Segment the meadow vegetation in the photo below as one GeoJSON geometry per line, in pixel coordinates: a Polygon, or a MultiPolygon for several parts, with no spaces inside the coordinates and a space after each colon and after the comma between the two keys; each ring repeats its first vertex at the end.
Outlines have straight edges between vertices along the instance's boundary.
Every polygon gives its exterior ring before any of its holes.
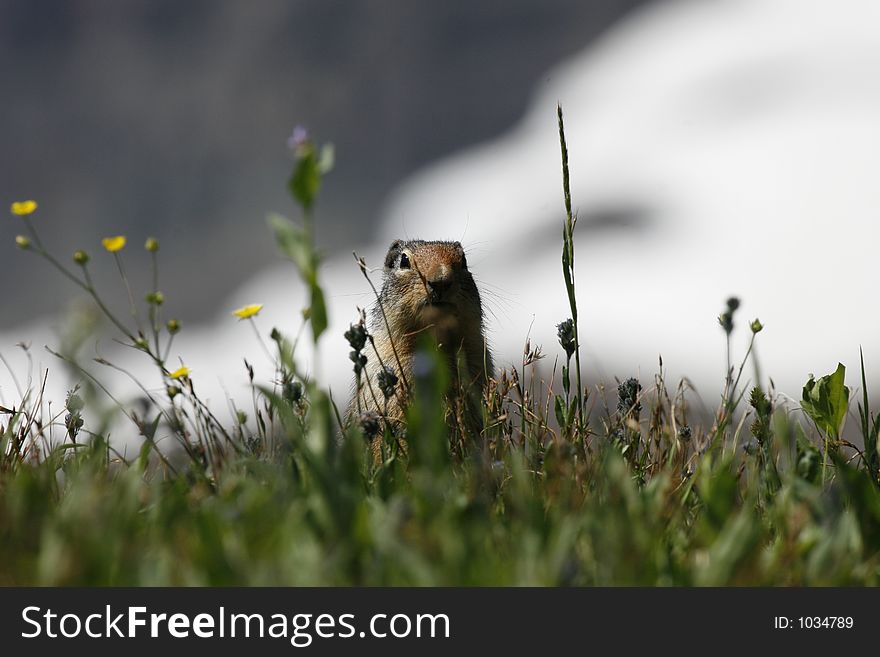
{"type": "MultiPolygon", "coordinates": [[[[845,368],[806,383],[800,404],[785,403],[771,387],[746,387],[743,376],[762,326],[757,319],[740,327],[737,299],[729,299],[719,318],[719,346],[727,349],[724,394],[709,421],[692,409],[687,383],[667,384],[661,367],[652,380],[626,379],[588,387],[580,357],[573,235],[578,221],[572,211],[562,116],[559,110],[564,207],[561,281],[570,302],[571,317],[558,319],[559,345],[526,346],[521,361],[502,368],[484,393],[481,435],[450,433],[442,401],[449,373],[429,348],[412,382],[390,379],[387,386],[411,385],[414,400],[408,411],[405,436],[393,433],[376,413],[345,417],[345,400],[331,399],[319,382],[306,377],[296,347],[300,338],[317,342],[328,327],[312,215],[323,175],[332,167],[332,149],[319,147],[300,129],[292,137],[294,165],[289,187],[304,216],[299,223],[274,214],[269,221],[282,252],[293,261],[308,289],[310,302],[304,317],[311,335],[293,338],[274,328],[265,336],[256,321],[261,307],[253,304],[234,311],[241,321],[251,322],[276,367],[272,385],[260,385],[248,365],[253,394],[248,406],[219,417],[197,394],[198,382],[186,366],[169,364],[168,353],[181,323],[161,317],[165,298],[158,288],[158,241],[149,238],[144,246],[153,256],[153,286],[138,304],[123,267],[124,236],[106,238],[101,246],[115,258],[132,314],[121,318],[104,302],[89,274],[89,254],[79,249],[67,265],[43,247],[35,202],[15,203],[11,211],[25,227],[16,244],[45,260],[89,296],[123,341],[152,363],[163,385],[141,382],[140,400],[122,400],[79,362],[82,338],[53,351],[75,381],[60,413],[49,412],[39,379],[18,391],[16,404],[0,408],[0,585],[875,585],[880,583],[880,422],[870,410],[863,367],[857,387],[845,386],[845,368]],[[122,454],[107,435],[120,417],[141,446],[137,455],[122,454]],[[860,446],[845,439],[842,430],[847,418],[859,426],[860,446]],[[370,440],[380,432],[385,437],[381,463],[371,456],[370,440]],[[746,333],[750,343],[740,358],[734,358],[734,337],[746,333]]],[[[354,321],[347,333],[355,372],[372,356],[364,323],[354,321]]]]}

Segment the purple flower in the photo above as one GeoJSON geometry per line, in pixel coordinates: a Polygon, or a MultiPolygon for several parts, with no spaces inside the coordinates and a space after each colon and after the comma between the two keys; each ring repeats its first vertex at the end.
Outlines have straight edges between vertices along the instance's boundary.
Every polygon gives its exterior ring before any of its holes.
{"type": "Polygon", "coordinates": [[[308,142],[309,138],[307,129],[301,125],[295,126],[291,135],[287,141],[287,146],[292,150],[296,150],[308,142]]]}

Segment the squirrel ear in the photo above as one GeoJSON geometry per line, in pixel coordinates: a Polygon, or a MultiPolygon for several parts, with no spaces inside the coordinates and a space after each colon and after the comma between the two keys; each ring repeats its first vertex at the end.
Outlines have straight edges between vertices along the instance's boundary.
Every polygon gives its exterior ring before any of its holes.
{"type": "Polygon", "coordinates": [[[396,257],[401,250],[404,243],[404,241],[399,239],[392,242],[387,253],[385,258],[384,265],[387,268],[391,268],[393,264],[396,257]]]}
{"type": "Polygon", "coordinates": [[[456,241],[452,243],[453,247],[457,250],[460,257],[462,267],[467,268],[466,255],[464,250],[460,242],[456,241]]]}

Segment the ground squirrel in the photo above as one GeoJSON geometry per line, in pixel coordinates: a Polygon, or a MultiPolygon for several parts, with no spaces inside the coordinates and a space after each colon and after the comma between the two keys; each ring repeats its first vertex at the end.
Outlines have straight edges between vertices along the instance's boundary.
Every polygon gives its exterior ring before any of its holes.
{"type": "MultiPolygon", "coordinates": [[[[366,375],[360,393],[353,398],[350,412],[355,413],[370,411],[384,415],[395,433],[402,435],[404,413],[414,382],[413,367],[415,351],[426,334],[435,341],[450,367],[450,388],[447,394],[447,422],[452,430],[460,428],[472,435],[479,432],[482,424],[479,400],[488,381],[493,375],[493,360],[486,341],[483,311],[479,291],[467,265],[465,252],[459,242],[410,240],[395,240],[385,256],[383,279],[379,300],[372,310],[368,327],[376,349],[367,346],[363,353],[367,356],[366,375]],[[390,368],[397,380],[393,394],[386,400],[381,386],[389,381],[384,368],[390,368]]],[[[381,435],[373,441],[374,457],[380,458],[381,440],[381,435]]]]}

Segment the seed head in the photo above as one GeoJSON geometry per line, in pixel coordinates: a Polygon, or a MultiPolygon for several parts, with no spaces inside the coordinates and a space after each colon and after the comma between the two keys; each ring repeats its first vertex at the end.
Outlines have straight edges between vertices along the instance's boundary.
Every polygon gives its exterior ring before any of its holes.
{"type": "Polygon", "coordinates": [[[68,413],[65,417],[65,427],[67,428],[68,434],[72,439],[77,436],[84,423],[82,417],[77,413],[68,413]]]}
{"type": "Polygon", "coordinates": [[[83,409],[85,404],[80,396],[73,390],[68,393],[65,404],[67,410],[73,413],[78,413],[83,409]]]}
{"type": "Polygon", "coordinates": [[[286,381],[282,388],[282,395],[285,400],[290,403],[293,404],[299,403],[302,399],[303,395],[303,386],[301,382],[297,381],[286,381]]]}
{"type": "Polygon", "coordinates": [[[631,413],[636,417],[640,416],[641,406],[639,400],[639,394],[642,389],[638,379],[632,377],[618,385],[618,404],[617,408],[618,412],[625,415],[631,413]]]}
{"type": "Polygon", "coordinates": [[[559,342],[566,354],[567,358],[571,358],[575,350],[575,336],[573,320],[570,318],[557,325],[557,333],[559,342]]]}
{"type": "Polygon", "coordinates": [[[358,424],[363,434],[365,440],[369,442],[379,433],[381,427],[379,414],[373,411],[365,411],[358,416],[358,424]]]}
{"type": "Polygon", "coordinates": [[[349,329],[344,334],[344,336],[354,351],[359,353],[364,347],[366,343],[367,335],[366,329],[362,321],[356,324],[351,324],[349,329]]]}
{"type": "Polygon", "coordinates": [[[363,354],[355,351],[351,351],[349,355],[350,360],[354,363],[354,370],[356,375],[359,376],[364,367],[366,367],[367,361],[367,357],[363,354]]]}
{"type": "Polygon", "coordinates": [[[398,382],[398,378],[392,367],[386,366],[377,374],[377,383],[386,400],[394,394],[394,390],[398,382]]]}

